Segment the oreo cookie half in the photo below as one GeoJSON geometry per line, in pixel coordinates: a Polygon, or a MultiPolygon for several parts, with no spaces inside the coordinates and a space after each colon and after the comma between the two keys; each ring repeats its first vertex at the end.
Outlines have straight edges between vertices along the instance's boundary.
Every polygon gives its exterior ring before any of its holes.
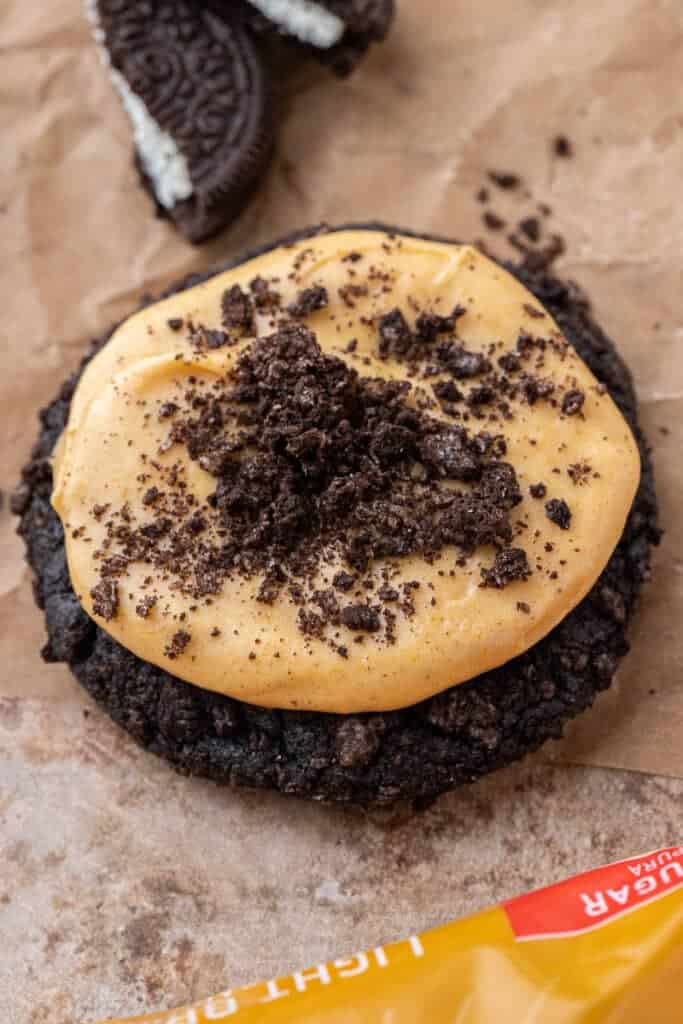
{"type": "MultiPolygon", "coordinates": [[[[640,484],[619,543],[589,594],[549,633],[527,651],[495,669],[412,706],[389,712],[335,714],[262,708],[198,688],[141,659],[118,643],[83,612],[70,581],[61,522],[50,503],[52,488],[51,455],[67,421],[71,400],[83,367],[108,342],[111,332],[94,342],[81,367],[42,414],[39,437],[12,503],[33,571],[35,598],[44,612],[49,641],[42,652],[46,662],[64,661],[92,697],[143,746],[168,760],[178,771],[232,785],[271,788],[316,799],[368,804],[407,799],[423,801],[505,766],[562,734],[565,723],[591,705],[596,695],[610,686],[620,659],[628,652],[627,627],[637,607],[640,590],[649,576],[651,547],[659,541],[653,469],[648,447],[638,424],[638,407],[631,376],[615,347],[593,319],[589,303],[577,287],[564,284],[541,265],[505,265],[553,316],[564,336],[611,395],[630,426],[639,445],[642,463],[640,484]]],[[[273,243],[273,248],[319,233],[316,228],[273,243]]],[[[167,295],[209,279],[206,275],[181,281],[167,295]]],[[[401,229],[365,223],[350,226],[389,232],[401,229]]],[[[239,260],[218,268],[218,273],[244,261],[239,260]]],[[[269,251],[267,246],[244,259],[269,251]]]]}
{"type": "Polygon", "coordinates": [[[171,219],[190,241],[198,243],[212,236],[238,216],[268,165],[274,140],[270,93],[265,67],[254,40],[239,16],[221,17],[207,7],[191,0],[87,0],[86,7],[104,62],[133,127],[137,163],[145,186],[152,196],[160,214],[171,219]]]}
{"type": "MultiPolygon", "coordinates": [[[[395,0],[281,0],[241,0],[250,24],[257,32],[273,31],[299,43],[341,77],[350,74],[372,44],[383,40],[389,31],[395,12],[395,0]]],[[[216,8],[232,6],[230,0],[210,0],[216,8]]]]}

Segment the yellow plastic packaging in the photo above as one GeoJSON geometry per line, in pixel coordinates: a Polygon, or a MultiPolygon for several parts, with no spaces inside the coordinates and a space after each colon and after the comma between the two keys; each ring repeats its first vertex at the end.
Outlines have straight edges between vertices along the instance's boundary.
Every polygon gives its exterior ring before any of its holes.
{"type": "Polygon", "coordinates": [[[204,1024],[236,1018],[243,1024],[286,1022],[332,1024],[562,1024],[679,1024],[683,1021],[683,846],[664,849],[598,869],[399,943],[315,966],[290,976],[220,993],[192,1007],[135,1018],[136,1024],[204,1024]]]}

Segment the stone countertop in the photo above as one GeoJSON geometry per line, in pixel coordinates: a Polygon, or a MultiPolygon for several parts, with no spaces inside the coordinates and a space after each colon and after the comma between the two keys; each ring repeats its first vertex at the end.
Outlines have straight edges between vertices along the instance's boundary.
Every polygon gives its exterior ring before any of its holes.
{"type": "Polygon", "coordinates": [[[405,936],[579,871],[680,840],[683,781],[594,768],[552,765],[537,757],[441,800],[416,816],[404,808],[371,812],[312,804],[272,794],[232,791],[178,776],[162,762],[139,749],[74,687],[73,700],[66,703],[12,699],[0,700],[0,808],[2,859],[0,882],[0,1013],[13,1024],[66,1024],[184,1004],[233,985],[257,980],[405,936]]]}

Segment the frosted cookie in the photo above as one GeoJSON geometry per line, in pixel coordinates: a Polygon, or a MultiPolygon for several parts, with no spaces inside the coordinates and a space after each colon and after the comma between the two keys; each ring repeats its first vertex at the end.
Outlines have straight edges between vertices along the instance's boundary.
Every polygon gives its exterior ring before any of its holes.
{"type": "Polygon", "coordinates": [[[216,233],[240,213],[269,163],[274,137],[267,74],[253,39],[239,18],[225,19],[202,5],[185,0],[119,3],[115,0],[86,0],[86,7],[101,54],[132,126],[137,162],[143,182],[163,216],[170,218],[187,238],[198,243],[216,233]]]}
{"type": "Polygon", "coordinates": [[[578,294],[543,274],[503,268],[471,247],[362,227],[312,234],[268,249],[138,312],[97,345],[43,418],[44,429],[15,503],[48,627],[47,660],[64,660],[98,701],[140,741],[188,773],[324,798],[367,802],[430,797],[519,757],[554,736],[608,684],[626,647],[625,633],[658,536],[651,466],[635,420],[635,400],[628,372],[578,294]]]}

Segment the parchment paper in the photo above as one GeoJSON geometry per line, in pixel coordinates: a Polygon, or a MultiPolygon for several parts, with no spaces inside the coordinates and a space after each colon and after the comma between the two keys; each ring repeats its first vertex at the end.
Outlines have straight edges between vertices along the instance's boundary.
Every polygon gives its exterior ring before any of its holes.
{"type": "MultiPolygon", "coordinates": [[[[98,60],[77,0],[37,4],[5,0],[0,9],[0,46],[2,50],[0,178],[2,401],[1,488],[10,492],[36,432],[36,413],[79,359],[87,340],[133,307],[141,293],[309,222],[377,219],[465,238],[482,237],[481,207],[473,198],[489,167],[520,172],[533,199],[548,202],[569,248],[560,268],[587,288],[607,330],[617,339],[635,373],[643,405],[643,420],[654,447],[666,537],[633,634],[633,649],[614,687],[549,755],[563,760],[683,776],[683,505],[681,500],[683,424],[683,205],[680,200],[683,141],[681,86],[683,11],[679,0],[521,0],[511,5],[492,0],[402,0],[396,32],[348,82],[341,83],[311,64],[300,68],[282,87],[278,154],[260,194],[236,225],[213,243],[198,250],[183,242],[169,225],[156,220],[131,166],[128,125],[98,60]],[[550,141],[558,133],[569,135],[575,148],[572,160],[555,157],[550,141]]],[[[0,697],[78,704],[87,701],[63,668],[43,666],[37,653],[43,641],[41,617],[32,604],[28,574],[5,499],[0,516],[0,697]]],[[[528,195],[494,191],[494,209],[512,222],[534,205],[528,195]]]]}
{"type": "MultiPolygon", "coordinates": [[[[679,842],[683,788],[683,518],[681,450],[683,439],[683,206],[679,199],[683,158],[683,9],[679,0],[399,0],[400,17],[390,42],[375,51],[350,82],[340,83],[310,64],[283,85],[278,156],[257,199],[234,227],[210,246],[195,251],[153,215],[131,167],[128,127],[90,41],[78,0],[0,0],[0,352],[0,486],[5,493],[0,518],[0,1016],[14,1024],[70,1024],[191,1002],[209,993],[387,942],[611,860],[679,842]],[[636,373],[646,426],[654,446],[666,536],[617,686],[575,724],[567,740],[470,788],[449,795],[418,817],[402,809],[366,814],[258,793],[235,793],[183,777],[138,747],[93,706],[64,668],[44,665],[37,654],[45,637],[6,500],[36,434],[36,414],[79,360],[87,339],[130,310],[142,293],[311,221],[374,218],[466,238],[482,235],[481,208],[473,198],[488,168],[519,171],[536,199],[548,201],[569,247],[562,268],[588,288],[605,328],[618,340],[636,373]],[[553,158],[550,140],[562,131],[575,143],[572,161],[553,158]],[[659,777],[571,765],[569,761],[658,773],[659,777]]],[[[494,208],[512,222],[533,203],[522,194],[497,197],[494,208]]]]}

